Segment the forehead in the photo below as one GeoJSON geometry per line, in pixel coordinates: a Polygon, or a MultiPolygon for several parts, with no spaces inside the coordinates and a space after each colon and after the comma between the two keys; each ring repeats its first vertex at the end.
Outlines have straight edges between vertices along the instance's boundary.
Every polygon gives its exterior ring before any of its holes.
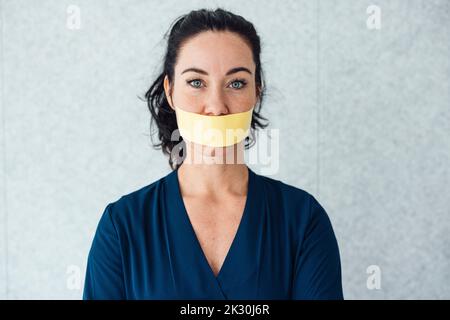
{"type": "Polygon", "coordinates": [[[183,43],[179,50],[175,70],[177,74],[181,73],[185,68],[192,67],[196,67],[204,70],[210,73],[219,73],[224,74],[230,69],[234,67],[246,67],[254,72],[255,65],[253,59],[251,48],[242,37],[235,33],[224,31],[207,31],[199,34],[194,37],[189,39],[183,43]]]}

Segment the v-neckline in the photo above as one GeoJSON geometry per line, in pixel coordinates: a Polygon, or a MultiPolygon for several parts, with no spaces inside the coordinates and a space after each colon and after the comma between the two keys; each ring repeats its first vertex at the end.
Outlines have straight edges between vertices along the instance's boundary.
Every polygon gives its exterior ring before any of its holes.
{"type": "Polygon", "coordinates": [[[253,178],[251,169],[247,166],[248,173],[247,194],[243,211],[238,227],[222,264],[216,276],[208,261],[205,253],[196,234],[189,216],[182,196],[178,175],[178,167],[174,172],[176,188],[176,197],[180,208],[182,208],[181,217],[189,230],[189,232],[198,252],[201,257],[202,263],[209,272],[212,277],[217,281],[221,279],[222,275],[226,270],[226,268],[232,258],[233,252],[237,249],[234,249],[238,244],[242,232],[248,219],[249,209],[253,187],[253,178]]]}

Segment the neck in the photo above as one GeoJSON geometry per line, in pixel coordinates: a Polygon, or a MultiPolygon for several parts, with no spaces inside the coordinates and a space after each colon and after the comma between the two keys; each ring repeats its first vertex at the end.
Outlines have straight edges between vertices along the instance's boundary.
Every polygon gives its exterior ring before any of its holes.
{"type": "Polygon", "coordinates": [[[203,151],[203,157],[197,157],[193,162],[193,149],[187,146],[187,155],[184,161],[178,170],[178,177],[184,196],[203,196],[219,198],[225,194],[229,195],[244,196],[247,194],[248,177],[248,169],[246,164],[242,161],[236,161],[243,153],[243,144],[238,144],[231,147],[214,149],[213,150],[221,149],[219,152],[203,151]],[[234,161],[220,161],[225,154],[229,156],[230,149],[234,151],[234,161]]]}

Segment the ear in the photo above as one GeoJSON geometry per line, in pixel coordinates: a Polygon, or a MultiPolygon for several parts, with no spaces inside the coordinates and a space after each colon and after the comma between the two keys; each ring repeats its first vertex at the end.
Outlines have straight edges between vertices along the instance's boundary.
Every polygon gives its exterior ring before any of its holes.
{"type": "Polygon", "coordinates": [[[172,99],[170,93],[170,87],[169,80],[167,75],[165,75],[163,84],[166,97],[166,98],[168,102],[170,107],[174,110],[175,110],[174,105],[173,107],[172,99]]]}
{"type": "Polygon", "coordinates": [[[262,91],[262,89],[263,91],[262,86],[257,86],[256,89],[256,96],[257,100],[256,98],[257,103],[259,102],[261,97],[262,91]]]}

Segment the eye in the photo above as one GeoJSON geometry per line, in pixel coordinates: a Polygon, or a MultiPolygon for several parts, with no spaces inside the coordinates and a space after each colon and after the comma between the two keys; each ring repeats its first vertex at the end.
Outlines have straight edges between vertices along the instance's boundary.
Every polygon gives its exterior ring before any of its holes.
{"type": "Polygon", "coordinates": [[[239,90],[243,88],[248,83],[243,79],[234,79],[231,83],[231,87],[234,89],[239,90]]]}
{"type": "Polygon", "coordinates": [[[199,89],[197,88],[201,88],[202,82],[200,79],[191,79],[193,80],[188,80],[186,81],[188,85],[189,85],[193,87],[199,89]]]}
{"type": "MultiPolygon", "coordinates": [[[[242,79],[234,79],[231,83],[230,85],[232,89],[239,90],[246,86],[247,82],[246,80],[242,79]]],[[[189,79],[191,80],[186,80],[186,83],[192,87],[196,89],[200,89],[202,87],[202,83],[201,79],[189,79]]]]}

